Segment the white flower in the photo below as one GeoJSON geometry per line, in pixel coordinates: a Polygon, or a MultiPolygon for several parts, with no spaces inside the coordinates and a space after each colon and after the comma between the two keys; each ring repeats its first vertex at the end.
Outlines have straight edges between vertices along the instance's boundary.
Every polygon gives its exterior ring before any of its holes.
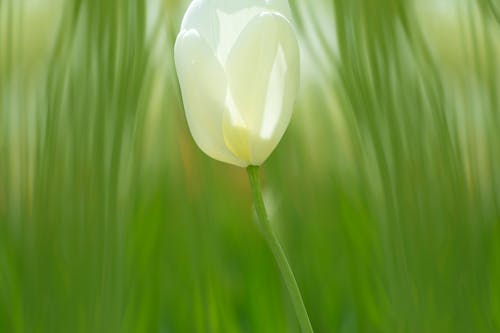
{"type": "Polygon", "coordinates": [[[195,0],[190,5],[183,19],[182,26],[175,45],[175,61],[184,103],[188,125],[196,143],[206,154],[217,160],[243,167],[262,164],[278,144],[289,123],[299,83],[299,50],[296,35],[291,23],[291,13],[287,0],[195,0]]]}

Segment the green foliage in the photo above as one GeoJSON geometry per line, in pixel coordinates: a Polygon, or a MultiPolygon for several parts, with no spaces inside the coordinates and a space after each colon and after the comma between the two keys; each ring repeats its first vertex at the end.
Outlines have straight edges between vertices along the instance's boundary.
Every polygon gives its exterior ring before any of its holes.
{"type": "MultiPolygon", "coordinates": [[[[0,332],[298,332],[298,324],[273,259],[257,229],[245,170],[212,161],[197,149],[187,129],[172,60],[172,48],[185,4],[179,1],[87,0],[0,0],[0,332]]],[[[264,167],[264,200],[293,267],[315,332],[500,332],[500,90],[500,8],[495,0],[337,0],[291,1],[302,45],[303,83],[291,128],[264,167]]]]}

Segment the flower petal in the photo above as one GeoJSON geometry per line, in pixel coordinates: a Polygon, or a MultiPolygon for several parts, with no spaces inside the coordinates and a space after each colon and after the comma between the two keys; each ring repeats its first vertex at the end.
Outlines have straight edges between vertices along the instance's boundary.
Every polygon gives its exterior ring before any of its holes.
{"type": "Polygon", "coordinates": [[[223,137],[222,120],[224,112],[227,87],[224,71],[220,64],[208,45],[195,29],[180,32],[175,45],[175,61],[181,89],[187,120],[192,136],[199,147],[209,156],[220,161],[240,166],[246,166],[246,164],[235,157],[227,148],[223,137]]]}
{"type": "Polygon", "coordinates": [[[214,51],[217,45],[219,30],[219,25],[215,10],[213,3],[213,0],[193,0],[189,6],[183,18],[181,27],[181,31],[196,30],[214,51]]]}
{"type": "Polygon", "coordinates": [[[224,117],[225,121],[240,119],[248,134],[250,150],[250,164],[261,165],[277,145],[288,125],[292,114],[293,106],[299,83],[299,52],[298,43],[291,25],[285,17],[273,12],[265,12],[253,19],[242,32],[230,53],[226,66],[226,75],[228,80],[229,94],[233,102],[227,109],[230,117],[224,117]]]}
{"type": "Polygon", "coordinates": [[[288,0],[267,0],[265,1],[266,5],[266,9],[267,8],[272,11],[275,11],[285,16],[288,20],[292,20],[292,15],[288,0]]]}
{"type": "Polygon", "coordinates": [[[233,46],[244,27],[254,18],[263,12],[275,11],[291,19],[291,11],[287,0],[194,0],[188,8],[183,20],[181,30],[187,30],[194,29],[200,33],[217,55],[221,63],[225,64],[229,52],[233,46]]]}

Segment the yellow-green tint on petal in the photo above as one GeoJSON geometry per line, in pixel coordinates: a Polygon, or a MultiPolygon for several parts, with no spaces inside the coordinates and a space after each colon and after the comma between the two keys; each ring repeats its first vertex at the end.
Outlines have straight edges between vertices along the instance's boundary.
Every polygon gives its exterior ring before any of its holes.
{"type": "Polygon", "coordinates": [[[261,165],[273,150],[281,138],[290,120],[299,79],[299,55],[297,39],[289,21],[282,15],[270,12],[260,14],[250,22],[241,33],[229,56],[226,66],[226,71],[229,88],[228,92],[234,102],[234,110],[229,109],[225,112],[238,113],[248,129],[251,155],[251,164],[261,165]]]}
{"type": "Polygon", "coordinates": [[[241,160],[246,162],[246,164],[251,164],[252,156],[251,158],[251,153],[248,128],[246,127],[244,123],[233,123],[229,114],[230,113],[225,113],[223,120],[223,132],[225,143],[227,147],[235,156],[241,160]]]}

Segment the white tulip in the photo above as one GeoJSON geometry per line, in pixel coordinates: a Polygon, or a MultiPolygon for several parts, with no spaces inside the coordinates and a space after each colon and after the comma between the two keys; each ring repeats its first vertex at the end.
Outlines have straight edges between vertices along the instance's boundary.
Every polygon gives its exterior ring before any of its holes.
{"type": "Polygon", "coordinates": [[[289,124],[299,83],[299,49],[296,35],[291,23],[291,12],[287,0],[193,0],[185,15],[175,45],[175,61],[188,124],[193,137],[199,147],[209,156],[220,161],[243,167],[262,164],[276,147],[289,124]]]}

